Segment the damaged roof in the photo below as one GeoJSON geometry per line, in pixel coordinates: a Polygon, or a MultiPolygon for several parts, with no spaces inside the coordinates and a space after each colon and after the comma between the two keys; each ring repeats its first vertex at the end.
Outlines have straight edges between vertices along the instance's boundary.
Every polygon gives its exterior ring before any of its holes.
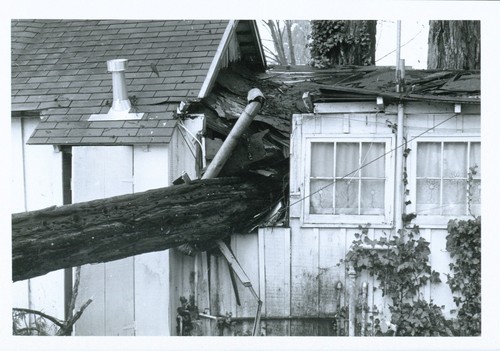
{"type": "Polygon", "coordinates": [[[205,93],[212,75],[217,74],[222,58],[220,51],[224,40],[228,41],[227,29],[238,37],[240,53],[264,67],[265,61],[259,60],[255,34],[251,37],[245,31],[252,30],[250,21],[205,20],[175,20],[157,21],[113,20],[13,20],[11,24],[12,32],[12,116],[34,115],[42,118],[28,144],[63,144],[72,145],[169,143],[175,124],[175,114],[180,102],[195,100],[205,93]],[[129,96],[134,112],[144,113],[142,120],[126,121],[88,121],[91,114],[107,114],[113,101],[111,73],[107,72],[107,60],[119,58],[129,60],[125,74],[129,96]]]}
{"type": "Polygon", "coordinates": [[[314,100],[318,102],[359,100],[363,96],[369,97],[378,96],[386,97],[390,100],[407,101],[425,101],[480,104],[480,71],[434,70],[420,70],[406,69],[404,81],[404,90],[396,93],[395,86],[395,69],[390,67],[370,66],[345,66],[329,69],[319,69],[299,67],[277,67],[268,72],[275,79],[281,79],[283,83],[289,86],[295,85],[309,88],[314,100]]]}
{"type": "Polygon", "coordinates": [[[419,101],[439,103],[447,103],[480,104],[480,71],[428,70],[406,70],[404,92],[397,93],[395,87],[395,69],[390,67],[364,66],[345,66],[328,69],[317,69],[307,66],[276,66],[263,73],[255,74],[242,66],[234,65],[219,74],[216,86],[205,100],[205,105],[209,107],[203,111],[207,117],[207,126],[218,134],[227,135],[231,122],[239,116],[246,106],[246,93],[253,87],[259,87],[266,98],[266,102],[259,113],[254,119],[255,133],[269,129],[266,137],[270,142],[288,148],[290,140],[291,121],[293,114],[314,112],[312,104],[326,102],[345,102],[376,101],[376,97],[383,97],[386,104],[396,103],[400,101],[419,101]],[[304,98],[304,93],[308,93],[308,98],[304,98]]]}

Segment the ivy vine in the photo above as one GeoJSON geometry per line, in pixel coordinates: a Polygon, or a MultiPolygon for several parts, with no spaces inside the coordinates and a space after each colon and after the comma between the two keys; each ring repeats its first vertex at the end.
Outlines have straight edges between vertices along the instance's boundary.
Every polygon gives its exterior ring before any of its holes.
{"type": "Polygon", "coordinates": [[[454,261],[449,265],[451,274],[447,275],[448,281],[451,291],[455,294],[454,299],[458,309],[458,322],[460,335],[469,336],[479,336],[481,333],[481,216],[470,220],[451,220],[448,224],[448,234],[446,238],[447,242],[446,247],[454,261]]]}
{"type": "MultiPolygon", "coordinates": [[[[391,299],[392,303],[389,307],[393,329],[381,331],[380,320],[373,317],[379,313],[374,309],[373,314],[370,318],[376,335],[421,336],[476,336],[481,334],[481,218],[473,216],[471,220],[449,220],[446,248],[454,262],[449,265],[451,273],[446,275],[458,309],[458,320],[450,320],[445,318],[442,312],[445,306],[438,306],[431,301],[426,301],[422,289],[428,284],[437,284],[441,282],[440,274],[432,269],[429,261],[430,245],[420,234],[419,226],[410,223],[416,217],[416,213],[403,213],[403,227],[397,231],[397,235],[384,235],[377,239],[370,239],[368,235],[369,225],[360,228],[361,232],[356,234],[352,245],[343,262],[351,266],[358,273],[365,271],[378,280],[383,294],[391,299]]],[[[409,196],[406,160],[412,149],[405,147],[403,154],[404,160],[403,179],[404,195],[409,196]]],[[[477,168],[471,167],[468,179],[467,203],[470,214],[471,188],[477,168]]],[[[406,200],[404,205],[409,205],[412,201],[406,200]]]]}
{"type": "Polygon", "coordinates": [[[309,47],[311,51],[311,65],[320,68],[324,68],[336,65],[374,65],[374,59],[376,21],[356,21],[334,20],[315,20],[311,22],[311,34],[309,47]]]}
{"type": "Polygon", "coordinates": [[[440,274],[432,269],[429,260],[430,253],[429,242],[419,235],[419,227],[415,225],[399,231],[397,235],[385,235],[377,239],[370,239],[368,235],[368,226],[362,227],[345,258],[345,262],[352,266],[358,274],[364,271],[375,277],[380,283],[379,287],[382,291],[383,296],[389,297],[392,302],[389,308],[391,315],[391,324],[397,326],[396,330],[389,331],[391,334],[401,336],[440,336],[453,335],[452,328],[452,323],[446,320],[442,313],[442,307],[426,301],[422,290],[428,283],[436,284],[441,282],[440,274]]]}

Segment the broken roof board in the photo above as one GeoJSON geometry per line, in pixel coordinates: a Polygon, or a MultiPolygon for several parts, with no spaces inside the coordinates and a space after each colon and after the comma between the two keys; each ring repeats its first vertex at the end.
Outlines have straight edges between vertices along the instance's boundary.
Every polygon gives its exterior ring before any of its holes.
{"type": "MultiPolygon", "coordinates": [[[[217,75],[217,69],[209,70],[214,64],[214,58],[230,22],[226,20],[171,20],[167,21],[67,20],[12,20],[12,112],[19,115],[34,111],[40,114],[42,121],[30,140],[29,144],[67,144],[72,145],[168,143],[173,132],[175,111],[180,101],[197,99],[206,80],[213,79],[210,74],[217,75]],[[88,122],[89,115],[107,113],[112,102],[112,85],[111,74],[106,71],[106,60],[124,57],[129,60],[126,75],[129,97],[133,103],[135,112],[145,113],[141,121],[116,121],[88,122]]],[[[238,28],[237,36],[244,31],[246,22],[239,26],[233,25],[232,31],[238,28]]]]}

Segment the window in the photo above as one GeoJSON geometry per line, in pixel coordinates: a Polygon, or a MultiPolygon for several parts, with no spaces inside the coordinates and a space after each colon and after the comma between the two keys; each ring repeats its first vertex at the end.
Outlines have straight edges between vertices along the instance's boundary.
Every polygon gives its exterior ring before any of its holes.
{"type": "Polygon", "coordinates": [[[416,172],[416,211],[419,216],[464,216],[472,214],[479,215],[480,210],[481,166],[480,141],[470,140],[465,141],[458,139],[447,141],[435,141],[431,140],[417,141],[416,172]],[[473,179],[468,182],[469,174],[473,179]],[[470,173],[472,168],[476,174],[470,173]]]}
{"type": "Polygon", "coordinates": [[[307,163],[306,180],[308,193],[306,204],[306,217],[312,222],[351,222],[356,223],[369,220],[377,222],[385,221],[391,200],[388,195],[389,185],[389,171],[391,138],[356,138],[336,137],[328,139],[324,138],[310,138],[308,144],[309,155],[307,163]]]}

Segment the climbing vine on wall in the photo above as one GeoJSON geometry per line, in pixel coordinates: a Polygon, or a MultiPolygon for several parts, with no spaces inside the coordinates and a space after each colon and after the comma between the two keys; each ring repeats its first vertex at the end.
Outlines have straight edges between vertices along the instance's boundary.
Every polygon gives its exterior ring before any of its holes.
{"type": "MultiPolygon", "coordinates": [[[[355,235],[355,239],[345,259],[345,263],[349,265],[358,273],[365,271],[378,280],[384,296],[391,298],[392,303],[389,307],[391,314],[391,323],[395,328],[384,333],[380,329],[380,320],[373,319],[376,335],[421,336],[479,336],[481,331],[481,217],[475,217],[469,220],[450,220],[447,227],[448,231],[446,248],[454,262],[449,265],[451,274],[447,274],[448,282],[458,309],[458,320],[447,320],[442,313],[443,306],[438,306],[424,298],[422,289],[428,284],[437,284],[441,282],[440,274],[432,269],[429,260],[430,253],[429,242],[420,236],[419,227],[410,223],[416,217],[416,213],[403,213],[403,228],[398,231],[396,235],[385,235],[377,239],[370,239],[368,235],[368,226],[360,227],[361,233],[355,235]]],[[[404,195],[408,198],[409,194],[406,161],[411,149],[405,148],[403,154],[404,159],[403,180],[404,195]]],[[[476,172],[475,167],[471,167],[468,179],[468,189],[472,188],[473,177],[476,172]]],[[[467,201],[470,214],[470,202],[472,197],[468,190],[467,201]]],[[[412,201],[406,200],[404,205],[409,205],[412,201]]]]}
{"type": "MultiPolygon", "coordinates": [[[[356,238],[346,256],[345,261],[358,273],[365,271],[378,280],[383,294],[393,300],[389,308],[391,315],[391,324],[396,327],[385,333],[381,333],[379,328],[377,335],[420,336],[453,336],[453,323],[445,318],[442,312],[443,306],[438,306],[424,298],[423,288],[429,284],[437,284],[441,282],[440,274],[432,269],[429,259],[430,253],[430,243],[421,236],[419,226],[410,223],[416,217],[416,213],[408,213],[404,212],[402,216],[403,224],[402,228],[398,230],[396,235],[385,235],[377,239],[369,239],[368,234],[368,227],[360,227],[362,234],[356,234],[356,238]]],[[[403,152],[404,164],[402,180],[405,198],[409,196],[407,167],[406,169],[406,160],[412,149],[405,147],[403,152]]],[[[404,205],[409,205],[412,201],[406,200],[404,205]]]]}
{"type": "Polygon", "coordinates": [[[400,336],[439,336],[452,335],[452,324],[444,318],[440,307],[426,300],[423,296],[423,289],[429,282],[435,284],[441,282],[439,273],[432,270],[429,260],[430,251],[429,242],[419,235],[419,227],[415,225],[410,228],[406,228],[398,232],[398,235],[386,236],[371,240],[368,236],[368,227],[363,227],[360,234],[356,234],[356,239],[353,244],[345,259],[346,263],[352,266],[358,274],[365,271],[376,278],[380,283],[379,287],[384,295],[391,299],[392,303],[389,308],[391,315],[391,323],[398,327],[391,333],[400,336]]]}
{"type": "Polygon", "coordinates": [[[329,67],[335,65],[373,65],[375,62],[375,43],[376,21],[370,21],[362,20],[358,21],[334,20],[315,20],[311,22],[311,38],[309,46],[311,53],[311,65],[315,67],[322,68],[329,67]]]}
{"type": "Polygon", "coordinates": [[[450,265],[450,270],[451,274],[448,274],[448,283],[452,292],[455,294],[454,299],[458,309],[458,320],[460,335],[469,336],[477,336],[481,334],[481,217],[468,220],[453,220],[449,221],[448,226],[447,244],[446,248],[450,255],[454,260],[450,265]]]}

